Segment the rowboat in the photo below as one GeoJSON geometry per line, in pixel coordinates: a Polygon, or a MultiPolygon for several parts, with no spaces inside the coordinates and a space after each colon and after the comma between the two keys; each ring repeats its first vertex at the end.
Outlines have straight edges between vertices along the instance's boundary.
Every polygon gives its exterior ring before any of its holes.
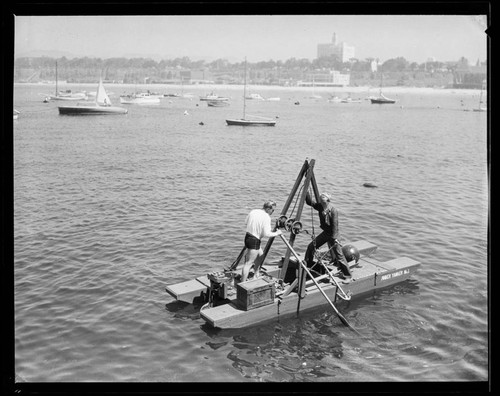
{"type": "Polygon", "coordinates": [[[269,238],[263,253],[263,275],[250,277],[246,282],[239,282],[238,278],[241,271],[238,267],[245,253],[245,247],[230,267],[216,270],[190,280],[166,286],[166,292],[178,302],[192,304],[200,309],[200,316],[209,327],[224,329],[242,328],[282,317],[326,304],[330,304],[344,324],[351,326],[334,305],[337,300],[347,300],[360,297],[376,290],[389,287],[409,279],[420,267],[420,262],[407,257],[401,257],[386,261],[380,261],[370,257],[377,249],[377,245],[365,240],[358,240],[344,244],[343,250],[352,274],[350,283],[343,278],[334,254],[328,249],[318,250],[315,254],[314,264],[309,268],[302,257],[293,246],[296,237],[303,232],[300,217],[305,198],[304,192],[311,186],[317,199],[319,195],[313,172],[314,160],[306,161],[276,223],[275,229],[284,229],[279,237],[284,243],[285,249],[281,258],[267,261],[266,257],[276,237],[269,238]],[[292,213],[288,213],[290,205],[295,201],[292,213]],[[297,190],[301,200],[296,201],[297,190]]]}
{"type": "Polygon", "coordinates": [[[230,103],[226,100],[209,100],[207,101],[206,102],[208,107],[226,107],[230,105],[230,103]]]}

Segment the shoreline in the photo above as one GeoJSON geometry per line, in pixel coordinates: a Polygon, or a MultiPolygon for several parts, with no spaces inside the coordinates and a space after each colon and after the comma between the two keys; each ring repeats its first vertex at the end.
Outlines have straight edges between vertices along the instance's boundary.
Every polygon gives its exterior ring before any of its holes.
{"type": "MultiPolygon", "coordinates": [[[[244,85],[233,85],[223,84],[219,85],[211,84],[186,85],[176,84],[131,84],[105,83],[105,86],[115,90],[122,89],[124,91],[137,90],[167,93],[191,93],[195,92],[202,95],[212,92],[216,93],[223,91],[243,91],[244,85]]],[[[325,95],[354,94],[372,95],[377,96],[380,90],[380,86],[314,87],[302,87],[292,86],[288,87],[268,85],[247,85],[247,93],[268,92],[268,91],[279,92],[301,92],[305,94],[321,94],[325,95]]],[[[480,93],[481,89],[467,89],[435,87],[389,87],[383,87],[384,94],[445,94],[476,95],[480,93]]],[[[95,89],[98,83],[68,83],[61,80],[58,84],[60,89],[71,87],[89,87],[90,90],[95,89]]],[[[27,83],[15,82],[13,86],[41,86],[54,87],[55,82],[49,83],[27,83]]]]}

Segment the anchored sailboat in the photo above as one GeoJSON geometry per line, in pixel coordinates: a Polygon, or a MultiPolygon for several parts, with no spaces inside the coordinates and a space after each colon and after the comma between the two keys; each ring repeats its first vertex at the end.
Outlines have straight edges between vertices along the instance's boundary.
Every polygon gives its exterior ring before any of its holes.
{"type": "Polygon", "coordinates": [[[86,93],[82,92],[72,93],[71,90],[59,91],[58,86],[58,66],[56,60],[55,67],[55,95],[47,94],[41,94],[45,97],[44,101],[47,102],[51,100],[64,101],[72,101],[85,100],[88,98],[86,93]]]}
{"type": "Polygon", "coordinates": [[[244,83],[243,106],[243,117],[240,119],[226,119],[227,125],[248,126],[276,126],[276,120],[271,119],[264,117],[254,116],[250,116],[253,118],[246,118],[246,91],[247,79],[246,81],[247,75],[247,61],[245,57],[245,70],[244,83]]]}
{"type": "Polygon", "coordinates": [[[479,101],[478,108],[473,109],[473,111],[478,112],[486,112],[487,110],[488,109],[484,106],[483,105],[483,92],[485,89],[485,81],[483,81],[481,89],[479,101]]]}
{"type": "Polygon", "coordinates": [[[396,100],[388,98],[382,93],[383,79],[383,75],[381,72],[381,80],[380,87],[379,96],[374,98],[370,98],[372,104],[392,104],[396,103],[396,100]]]}

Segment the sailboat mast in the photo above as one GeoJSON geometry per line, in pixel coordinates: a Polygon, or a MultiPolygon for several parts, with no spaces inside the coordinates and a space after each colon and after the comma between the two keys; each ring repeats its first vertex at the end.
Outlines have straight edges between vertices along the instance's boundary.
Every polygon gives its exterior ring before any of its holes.
{"type": "Polygon", "coordinates": [[[247,60],[245,56],[245,66],[244,85],[243,104],[243,119],[245,119],[246,113],[246,94],[247,76],[247,60]]]}
{"type": "Polygon", "coordinates": [[[480,108],[483,102],[482,97],[483,99],[483,92],[485,89],[485,81],[482,81],[480,93],[479,106],[480,108]]]}
{"type": "Polygon", "coordinates": [[[100,96],[100,92],[102,83],[102,73],[100,73],[100,76],[98,86],[96,92],[95,100],[95,104],[98,105],[98,101],[100,96]]]}
{"type": "Polygon", "coordinates": [[[55,63],[55,80],[56,84],[55,85],[55,90],[56,88],[55,92],[56,98],[58,95],[58,69],[57,60],[55,63]]]}

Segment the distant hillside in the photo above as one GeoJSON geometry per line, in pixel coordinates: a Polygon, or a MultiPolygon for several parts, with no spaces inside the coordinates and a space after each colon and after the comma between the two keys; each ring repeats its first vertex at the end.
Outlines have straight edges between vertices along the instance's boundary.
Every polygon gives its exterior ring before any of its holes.
{"type": "Polygon", "coordinates": [[[72,53],[63,51],[41,50],[37,50],[33,51],[29,51],[27,52],[17,53],[15,54],[15,58],[22,58],[29,57],[33,58],[38,57],[45,57],[56,58],[66,57],[67,59],[71,59],[78,58],[79,56],[72,53]]]}

